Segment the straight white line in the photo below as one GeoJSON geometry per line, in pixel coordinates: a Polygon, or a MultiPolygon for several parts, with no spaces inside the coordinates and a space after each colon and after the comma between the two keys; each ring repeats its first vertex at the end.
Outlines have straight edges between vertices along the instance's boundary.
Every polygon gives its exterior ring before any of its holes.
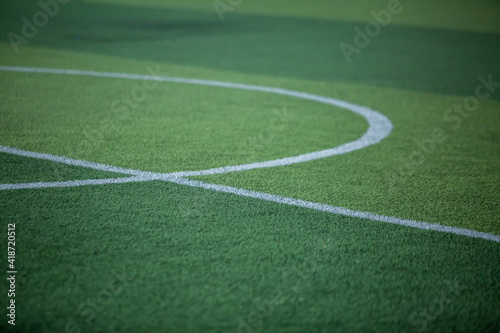
{"type": "Polygon", "coordinates": [[[142,182],[156,180],[160,180],[177,184],[201,188],[218,192],[230,193],[235,195],[295,206],[336,214],[400,225],[420,229],[431,230],[500,242],[500,235],[496,235],[467,229],[458,228],[435,224],[379,215],[367,212],[355,211],[346,208],[311,202],[298,199],[284,197],[265,193],[198,181],[173,176],[170,174],[147,172],[137,170],[117,168],[112,166],[46,154],[42,154],[1,146],[0,151],[12,153],[23,156],[39,158],[62,163],[86,167],[92,166],[93,169],[107,171],[114,170],[112,172],[132,174],[137,176],[131,177],[88,180],[56,182],[13,184],[0,184],[0,190],[67,187],[75,186],[96,185],[142,182]]]}
{"type": "Polygon", "coordinates": [[[252,198],[289,205],[301,207],[325,212],[329,213],[370,220],[399,225],[408,227],[454,234],[475,238],[480,238],[496,242],[500,242],[500,235],[491,234],[472,230],[447,226],[436,224],[403,219],[374,214],[368,212],[354,211],[346,208],[317,203],[275,195],[226,186],[181,178],[164,180],[173,183],[215,191],[229,193],[240,196],[252,198]]]}
{"type": "Polygon", "coordinates": [[[210,175],[243,171],[252,169],[276,167],[306,162],[346,153],[361,149],[379,142],[388,136],[391,132],[393,128],[392,124],[388,118],[375,110],[337,99],[284,89],[227,82],[159,76],[122,73],[99,72],[93,71],[62,69],[4,66],[0,66],[0,70],[18,72],[30,72],[98,77],[153,81],[180,83],[228,88],[277,94],[302,99],[313,101],[342,108],[353,112],[365,118],[369,125],[367,132],[358,140],[333,148],[301,155],[279,159],[241,165],[213,168],[208,170],[177,172],[168,175],[179,177],[210,175]]]}
{"type": "Polygon", "coordinates": [[[125,177],[121,178],[98,179],[80,180],[69,181],[55,182],[42,182],[28,183],[6,184],[0,184],[0,190],[14,190],[25,189],[48,188],[71,187],[79,186],[98,185],[113,184],[117,184],[135,182],[149,181],[153,178],[135,177],[125,177]]]}
{"type": "Polygon", "coordinates": [[[123,174],[133,175],[150,174],[136,170],[122,168],[99,163],[85,161],[83,160],[79,160],[66,157],[34,152],[19,149],[5,146],[0,146],[0,152],[8,153],[16,155],[52,161],[69,165],[84,167],[89,168],[96,170],[105,171],[123,174]]]}

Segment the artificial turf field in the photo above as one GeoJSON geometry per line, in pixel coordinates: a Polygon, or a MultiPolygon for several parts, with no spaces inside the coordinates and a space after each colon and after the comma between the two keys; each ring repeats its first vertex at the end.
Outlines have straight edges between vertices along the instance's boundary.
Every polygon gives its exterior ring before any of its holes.
{"type": "Polygon", "coordinates": [[[219,17],[211,1],[97,0],[69,2],[15,52],[8,37],[10,32],[22,35],[23,17],[30,19],[42,9],[36,1],[0,2],[0,174],[0,184],[27,184],[23,190],[0,185],[2,319],[0,329],[26,332],[500,332],[500,68],[500,3],[496,1],[402,1],[401,11],[348,62],[339,46],[343,42],[354,45],[355,31],[373,18],[369,12],[387,9],[388,1],[244,1],[219,17]],[[283,89],[317,95],[369,107],[388,118],[393,130],[381,141],[351,152],[297,164],[217,174],[129,181],[121,170],[139,170],[162,175],[274,160],[329,149],[360,139],[369,128],[366,118],[343,108],[284,95],[221,87],[125,78],[18,71],[25,67],[150,75],[211,80],[283,89]],[[244,196],[246,190],[406,220],[436,224],[456,230],[468,229],[467,235],[423,229],[323,211],[244,196]],[[16,326],[8,324],[7,226],[16,225],[16,326]],[[25,156],[18,150],[59,156],[121,168],[91,168],[25,156]],[[471,112],[469,103],[482,83],[482,94],[489,93],[471,112]],[[217,189],[237,189],[238,194],[201,188],[195,184],[218,184],[217,189]],[[469,237],[474,230],[490,239],[469,237]],[[481,78],[494,82],[485,87],[481,78]]]}

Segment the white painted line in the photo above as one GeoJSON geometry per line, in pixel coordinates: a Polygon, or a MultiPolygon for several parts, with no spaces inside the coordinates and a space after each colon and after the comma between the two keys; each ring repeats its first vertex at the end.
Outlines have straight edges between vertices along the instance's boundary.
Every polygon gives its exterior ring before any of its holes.
{"type": "Polygon", "coordinates": [[[496,235],[467,229],[452,227],[436,224],[403,219],[374,214],[368,212],[354,211],[346,208],[317,203],[280,196],[221,185],[213,184],[181,178],[165,180],[178,184],[201,188],[219,192],[231,193],[240,196],[252,198],[311,209],[329,213],[377,221],[414,228],[429,230],[465,236],[475,238],[480,238],[496,242],[500,242],[500,235],[496,235]]]}
{"type": "Polygon", "coordinates": [[[311,161],[336,155],[344,154],[350,152],[361,149],[379,142],[388,136],[391,132],[393,127],[389,119],[375,110],[337,99],[284,89],[217,81],[158,76],[134,74],[102,72],[78,70],[43,68],[4,66],[0,66],[0,70],[18,72],[33,72],[42,73],[87,76],[139,80],[168,82],[220,87],[277,94],[302,99],[308,100],[330,105],[351,111],[365,118],[369,125],[368,131],[358,140],[333,148],[291,157],[260,162],[241,165],[214,168],[206,170],[178,172],[169,174],[179,177],[220,174],[225,173],[242,171],[254,169],[276,167],[311,161]]]}
{"type": "Polygon", "coordinates": [[[79,160],[66,157],[28,151],[10,147],[4,146],[0,146],[0,152],[8,153],[16,155],[46,160],[76,166],[84,167],[102,171],[105,171],[123,174],[134,175],[140,175],[144,173],[136,170],[126,169],[122,168],[99,163],[92,162],[88,162],[83,160],[79,160]]]}
{"type": "Polygon", "coordinates": [[[79,186],[97,185],[114,184],[127,183],[134,182],[149,181],[153,178],[135,177],[124,177],[122,178],[99,179],[79,180],[70,181],[54,182],[41,182],[29,183],[7,184],[0,184],[0,190],[13,190],[24,189],[47,188],[72,187],[79,186]]]}
{"type": "Polygon", "coordinates": [[[496,242],[500,242],[500,235],[496,235],[472,230],[441,225],[374,214],[368,212],[354,211],[346,208],[317,203],[291,198],[226,186],[202,182],[183,178],[168,177],[157,175],[159,176],[130,177],[106,179],[84,180],[77,181],[55,182],[26,183],[20,184],[0,184],[0,190],[30,189],[39,188],[52,188],[97,185],[114,184],[160,180],[186,186],[201,188],[218,192],[230,193],[235,195],[257,199],[316,210],[329,213],[399,225],[408,227],[454,234],[475,238],[480,238],[496,242]]]}
{"type": "Polygon", "coordinates": [[[333,206],[325,204],[310,202],[298,199],[290,198],[221,185],[202,182],[174,176],[170,174],[146,172],[140,170],[124,169],[118,168],[111,166],[79,160],[70,159],[63,157],[46,154],[42,154],[20,150],[12,148],[0,146],[0,151],[14,153],[18,155],[45,159],[56,162],[85,167],[91,167],[97,170],[108,171],[113,170],[113,172],[137,175],[133,177],[87,180],[59,182],[34,183],[14,184],[0,184],[0,190],[28,189],[39,188],[50,188],[93,185],[115,184],[159,180],[187,186],[196,187],[214,191],[228,193],[240,196],[312,209],[329,213],[342,215],[400,225],[420,229],[431,230],[500,242],[500,235],[489,234],[487,233],[435,224],[379,215],[367,212],[355,211],[346,208],[333,206]],[[68,159],[72,163],[67,163],[68,159]]]}
{"type": "Polygon", "coordinates": [[[336,106],[352,111],[364,117],[371,126],[362,138],[335,148],[287,158],[236,166],[231,166],[206,170],[171,173],[157,173],[128,169],[97,163],[46,154],[31,152],[9,147],[0,146],[0,152],[4,152],[29,157],[48,160],[61,163],[123,174],[134,175],[134,177],[45,183],[11,184],[0,184],[0,190],[29,188],[62,187],[110,184],[158,180],[220,192],[230,193],[235,195],[306,208],[336,214],[400,225],[408,227],[454,234],[500,242],[500,235],[496,235],[487,233],[435,224],[379,215],[367,212],[354,211],[350,209],[258,192],[181,178],[187,176],[216,174],[260,168],[281,166],[309,161],[349,152],[360,149],[379,142],[390,134],[392,130],[392,124],[386,117],[371,109],[335,99],[281,89],[213,81],[131,74],[40,68],[0,66],[0,70],[22,72],[36,72],[58,74],[79,75],[128,79],[173,82],[213,86],[266,92],[306,99],[336,106]]]}

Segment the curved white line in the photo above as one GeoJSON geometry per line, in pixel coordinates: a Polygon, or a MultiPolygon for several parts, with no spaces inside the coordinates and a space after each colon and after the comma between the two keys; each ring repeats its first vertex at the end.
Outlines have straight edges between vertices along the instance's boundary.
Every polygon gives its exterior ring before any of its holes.
{"type": "Polygon", "coordinates": [[[270,93],[298,98],[313,101],[338,107],[351,111],[365,118],[369,125],[368,131],[358,140],[333,148],[296,156],[248,164],[215,168],[197,171],[193,171],[175,172],[167,175],[178,177],[197,176],[218,174],[262,168],[268,168],[306,162],[331,156],[343,154],[364,148],[370,145],[376,144],[388,136],[392,130],[392,124],[388,118],[376,111],[366,107],[361,106],[337,99],[284,89],[217,81],[159,76],[119,73],[102,72],[78,70],[60,69],[26,67],[4,66],[0,66],[0,70],[18,72],[31,72],[55,74],[75,75],[124,79],[169,82],[220,87],[229,88],[270,93]]]}
{"type": "Polygon", "coordinates": [[[379,142],[390,134],[393,125],[386,117],[371,109],[335,99],[281,89],[211,81],[129,74],[40,68],[0,66],[0,70],[23,72],[36,72],[131,79],[138,79],[195,84],[268,92],[311,100],[344,108],[352,111],[365,117],[371,126],[362,138],[335,148],[324,150],[303,155],[270,161],[198,171],[174,173],[157,173],[128,169],[97,163],[40,153],[32,152],[10,147],[0,146],[0,152],[10,153],[22,156],[48,160],[65,164],[130,175],[131,177],[61,182],[13,184],[0,184],[0,190],[97,185],[161,180],[187,186],[197,187],[219,192],[231,193],[236,195],[307,208],[320,211],[399,225],[426,230],[431,230],[500,242],[500,235],[491,234],[467,229],[452,227],[436,224],[379,215],[367,212],[353,211],[345,208],[253,191],[181,178],[182,176],[205,175],[293,164],[345,153],[360,149],[379,142]]]}

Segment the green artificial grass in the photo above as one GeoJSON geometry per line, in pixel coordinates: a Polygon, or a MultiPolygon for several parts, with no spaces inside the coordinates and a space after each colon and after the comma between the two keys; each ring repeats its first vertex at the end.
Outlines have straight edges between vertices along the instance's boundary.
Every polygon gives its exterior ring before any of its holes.
{"type": "Polygon", "coordinates": [[[194,178],[200,180],[270,193],[385,215],[455,226],[500,234],[500,193],[499,189],[500,175],[497,171],[500,167],[500,162],[498,158],[500,137],[496,124],[500,121],[499,113],[500,105],[496,102],[490,103],[486,102],[457,128],[453,128],[454,124],[442,120],[445,109],[464,102],[462,98],[451,98],[435,95],[418,95],[402,93],[402,100],[381,101],[381,97],[372,99],[372,106],[379,110],[384,110],[393,123],[394,129],[391,135],[379,144],[351,153],[312,162],[279,168],[266,169],[194,178]],[[442,130],[443,139],[438,142],[433,139],[436,128],[442,130]],[[289,183],[286,179],[301,180],[289,183]]]}
{"type": "MultiPolygon", "coordinates": [[[[4,309],[0,327],[19,332],[430,332],[499,332],[499,243],[341,216],[157,181],[141,183],[63,188],[0,191],[1,248],[7,250],[6,224],[16,223],[17,303],[16,327],[8,326],[4,309]]],[[[385,9],[387,1],[340,2],[319,0],[315,3],[278,0],[245,1],[220,22],[210,0],[173,1],[92,0],[70,2],[15,53],[7,37],[9,32],[21,34],[23,15],[29,19],[40,9],[36,1],[0,2],[0,66],[47,67],[144,74],[155,68],[161,75],[224,81],[282,88],[335,98],[372,108],[387,116],[395,127],[390,136],[378,144],[352,153],[297,165],[204,177],[195,179],[385,215],[500,234],[499,87],[458,125],[443,118],[447,111],[474,94],[480,75],[500,82],[500,7],[498,1],[421,1],[404,4],[405,9],[348,64],[338,45],[342,42],[353,43],[355,26],[363,28],[372,11],[385,9]],[[446,137],[427,153],[419,164],[409,168],[406,161],[439,128],[446,137]]],[[[147,98],[125,112],[112,107],[114,103],[144,84],[140,81],[0,71],[0,145],[147,171],[165,172],[194,170],[274,159],[330,148],[359,138],[368,129],[364,119],[346,110],[284,96],[211,87],[163,83],[148,91],[147,98]]],[[[0,158],[0,183],[48,182],[125,176],[1,153],[0,158]]],[[[3,295],[0,303],[5,309],[8,298],[3,295]]],[[[2,291],[8,280],[1,278],[2,291]]]]}
{"type": "Polygon", "coordinates": [[[436,232],[432,232],[362,220],[160,182],[56,189],[1,192],[2,224],[16,222],[18,262],[17,328],[25,332],[63,332],[69,321],[83,332],[191,331],[196,332],[237,331],[241,317],[251,330],[260,332],[385,331],[418,331],[424,326],[431,331],[492,331],[499,328],[498,315],[500,310],[499,249],[497,243],[436,232]],[[86,302],[96,302],[93,317],[86,302]],[[122,273],[125,287],[120,289],[122,273]]]}
{"type": "Polygon", "coordinates": [[[66,76],[44,74],[34,78],[32,74],[4,73],[0,81],[8,87],[0,107],[3,123],[0,133],[4,145],[147,171],[168,172],[205,169],[292,156],[333,147],[358,139],[368,128],[366,121],[356,114],[327,105],[266,93],[246,92],[241,90],[166,83],[146,82],[147,94],[144,98],[136,98],[136,87],[144,88],[144,82],[119,79],[66,76]],[[34,92],[20,96],[19,92],[34,92]]]}
{"type": "MultiPolygon", "coordinates": [[[[243,5],[227,15],[228,19],[221,23],[215,11],[207,11],[205,1],[198,1],[206,10],[200,11],[182,7],[180,1],[171,1],[166,9],[165,2],[157,0],[160,6],[134,6],[93,2],[75,2],[61,7],[59,12],[28,44],[19,46],[19,53],[14,53],[7,38],[9,32],[21,33],[21,17],[40,10],[35,1],[18,1],[7,4],[1,13],[0,33],[5,49],[1,57],[12,63],[31,47],[109,56],[154,63],[164,63],[275,77],[325,82],[332,81],[467,96],[475,87],[474,82],[477,76],[491,73],[498,77],[500,72],[496,63],[500,49],[499,22],[490,22],[490,32],[469,31],[390,24],[359,54],[354,54],[352,63],[348,64],[339,46],[341,42],[354,43],[355,27],[365,28],[362,22],[319,18],[261,15],[246,13],[243,5]]],[[[451,21],[458,16],[467,16],[468,4],[461,7],[452,2],[454,13],[450,14],[451,21]]],[[[482,15],[496,12],[489,6],[498,10],[498,4],[483,5],[482,15]]],[[[111,65],[90,62],[84,66],[95,70],[111,65]]],[[[370,6],[372,10],[383,10],[386,6],[365,1],[365,6],[370,6]]],[[[409,7],[405,14],[409,19],[414,15],[409,7]]],[[[309,3],[302,3],[301,7],[311,7],[309,3]]],[[[353,7],[338,2],[338,6],[353,7]]],[[[418,16],[428,15],[419,11],[418,16]]],[[[145,73],[145,66],[139,69],[145,73]]],[[[483,21],[478,16],[475,21],[483,21]]]]}

